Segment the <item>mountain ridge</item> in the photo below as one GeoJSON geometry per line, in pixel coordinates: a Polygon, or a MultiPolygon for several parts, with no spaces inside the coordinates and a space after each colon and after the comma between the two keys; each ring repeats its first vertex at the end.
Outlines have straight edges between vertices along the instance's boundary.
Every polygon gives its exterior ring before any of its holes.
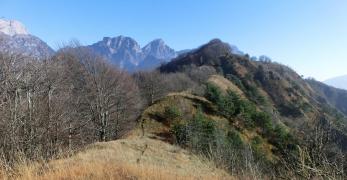
{"type": "Polygon", "coordinates": [[[115,37],[104,37],[103,40],[97,42],[93,44],[86,46],[91,49],[96,53],[106,58],[112,63],[117,65],[121,68],[131,71],[147,69],[152,69],[160,65],[161,63],[166,62],[177,56],[176,51],[171,48],[161,39],[156,39],[148,43],[148,44],[141,48],[139,44],[133,38],[125,36],[117,36],[115,37]]]}
{"type": "MultiPolygon", "coordinates": [[[[243,91],[247,98],[261,108],[272,114],[273,118],[278,119],[278,116],[289,128],[293,128],[300,132],[304,126],[310,127],[313,121],[318,124],[323,118],[326,123],[339,124],[336,120],[336,115],[334,111],[329,112],[326,108],[332,106],[332,108],[341,109],[341,111],[346,112],[347,103],[327,103],[334,101],[326,96],[322,96],[322,92],[309,83],[293,70],[286,66],[273,62],[251,60],[250,56],[233,54],[228,44],[223,42],[219,39],[215,39],[202,46],[196,50],[174,60],[158,68],[158,70],[164,73],[186,72],[197,67],[207,66],[212,67],[220,74],[235,84],[243,91]]],[[[345,133],[343,142],[346,143],[347,136],[345,133]]],[[[342,91],[341,94],[347,95],[347,91],[342,91]]],[[[343,144],[345,150],[347,149],[347,145],[343,144]]],[[[330,86],[325,88],[331,89],[330,86]]]]}
{"type": "Polygon", "coordinates": [[[28,34],[29,35],[23,34],[18,34],[11,36],[5,34],[0,32],[0,50],[1,52],[5,52],[13,54],[20,54],[26,56],[42,59],[52,56],[54,54],[54,50],[50,47],[48,46],[46,42],[43,41],[39,38],[35,36],[28,34]]]}

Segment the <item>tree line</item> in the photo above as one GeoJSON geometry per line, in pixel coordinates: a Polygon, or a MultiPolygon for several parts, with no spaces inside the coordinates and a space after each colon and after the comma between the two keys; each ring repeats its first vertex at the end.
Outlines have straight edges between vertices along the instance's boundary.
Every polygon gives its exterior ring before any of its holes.
{"type": "Polygon", "coordinates": [[[205,67],[196,69],[189,74],[185,73],[176,73],[164,74],[157,71],[139,72],[131,74],[120,69],[101,57],[95,54],[88,49],[70,45],[60,49],[53,57],[39,60],[17,54],[4,53],[0,54],[0,156],[5,161],[13,161],[18,153],[32,159],[53,157],[63,152],[76,149],[97,141],[106,141],[118,139],[133,128],[142,110],[170,92],[196,89],[200,88],[198,81],[208,77],[208,73],[214,73],[211,69],[205,67]]]}
{"type": "Polygon", "coordinates": [[[68,149],[74,149],[96,141],[105,141],[118,138],[131,127],[138,114],[142,104],[141,99],[137,85],[131,76],[127,73],[110,64],[101,58],[85,50],[76,48],[65,48],[57,53],[54,57],[43,60],[37,60],[13,54],[0,54],[0,153],[5,160],[12,160],[14,155],[19,152],[30,158],[51,157],[68,149]]]}

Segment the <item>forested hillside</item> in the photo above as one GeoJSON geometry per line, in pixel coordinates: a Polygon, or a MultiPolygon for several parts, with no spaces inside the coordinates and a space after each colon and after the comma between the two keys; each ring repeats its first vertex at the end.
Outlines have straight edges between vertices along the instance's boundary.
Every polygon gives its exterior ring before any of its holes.
{"type": "MultiPolygon", "coordinates": [[[[153,71],[144,71],[131,74],[116,67],[86,48],[75,46],[68,46],[61,49],[51,58],[39,61],[24,56],[12,54],[1,54],[0,59],[0,118],[0,136],[1,170],[12,177],[24,177],[22,171],[15,168],[24,158],[28,162],[44,161],[35,168],[30,168],[30,177],[50,177],[56,167],[62,174],[75,173],[68,162],[81,158],[80,151],[86,157],[83,162],[110,163],[94,152],[104,153],[116,160],[122,157],[121,149],[129,150],[127,157],[137,163],[136,167],[144,161],[146,166],[153,164],[156,168],[160,167],[156,161],[148,160],[164,158],[154,146],[171,146],[163,154],[175,154],[162,161],[177,163],[177,156],[190,160],[189,168],[205,169],[201,165],[194,166],[194,162],[201,163],[213,163],[206,171],[220,171],[214,177],[221,179],[237,178],[268,179],[285,178],[310,179],[315,178],[344,179],[346,175],[347,131],[344,105],[336,96],[343,97],[347,92],[336,90],[337,96],[327,92],[333,89],[310,80],[305,80],[289,67],[265,59],[257,60],[252,59],[246,54],[234,53],[230,45],[216,39],[196,49],[180,55],[175,59],[153,71]],[[86,145],[106,141],[118,140],[106,148],[85,149],[86,145]],[[174,145],[180,152],[190,153],[189,158],[171,149],[174,145]],[[61,167],[57,165],[58,160],[48,161],[64,156],[61,167]],[[191,159],[196,157],[201,159],[196,161],[191,159]],[[44,171],[41,167],[50,167],[44,171]],[[138,158],[130,158],[132,154],[138,158]]],[[[118,173],[118,165],[116,174],[102,174],[97,177],[126,177],[118,173]]],[[[136,177],[143,179],[143,174],[125,169],[136,177]]],[[[83,171],[81,177],[87,177],[89,172],[83,171]]],[[[176,165],[175,171],[181,172],[181,168],[176,165]]],[[[189,174],[191,178],[200,176],[189,174]]],[[[23,167],[33,167],[27,164],[23,167]]]]}

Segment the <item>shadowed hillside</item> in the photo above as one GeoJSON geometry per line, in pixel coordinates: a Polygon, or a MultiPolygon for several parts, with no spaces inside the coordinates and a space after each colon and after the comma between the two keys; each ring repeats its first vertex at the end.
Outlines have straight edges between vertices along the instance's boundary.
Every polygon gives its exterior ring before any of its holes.
{"type": "Polygon", "coordinates": [[[316,81],[312,79],[308,79],[307,81],[311,86],[313,88],[318,92],[319,97],[317,97],[318,102],[319,101],[322,101],[322,103],[328,103],[332,106],[334,107],[345,115],[347,115],[347,91],[345,90],[332,87],[320,82],[316,81]]]}

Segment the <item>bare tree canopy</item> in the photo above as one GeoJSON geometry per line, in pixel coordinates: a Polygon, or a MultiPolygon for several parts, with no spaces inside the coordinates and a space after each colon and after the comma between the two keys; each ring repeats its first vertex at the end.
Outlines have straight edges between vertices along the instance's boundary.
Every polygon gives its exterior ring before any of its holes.
{"type": "Polygon", "coordinates": [[[105,141],[118,138],[135,123],[141,104],[138,87],[130,75],[123,71],[109,64],[101,58],[83,49],[73,48],[65,48],[50,59],[38,61],[16,55],[0,54],[0,151],[9,161],[16,152],[20,152],[29,157],[51,157],[65,149],[78,147],[85,144],[97,141],[105,141]]]}

